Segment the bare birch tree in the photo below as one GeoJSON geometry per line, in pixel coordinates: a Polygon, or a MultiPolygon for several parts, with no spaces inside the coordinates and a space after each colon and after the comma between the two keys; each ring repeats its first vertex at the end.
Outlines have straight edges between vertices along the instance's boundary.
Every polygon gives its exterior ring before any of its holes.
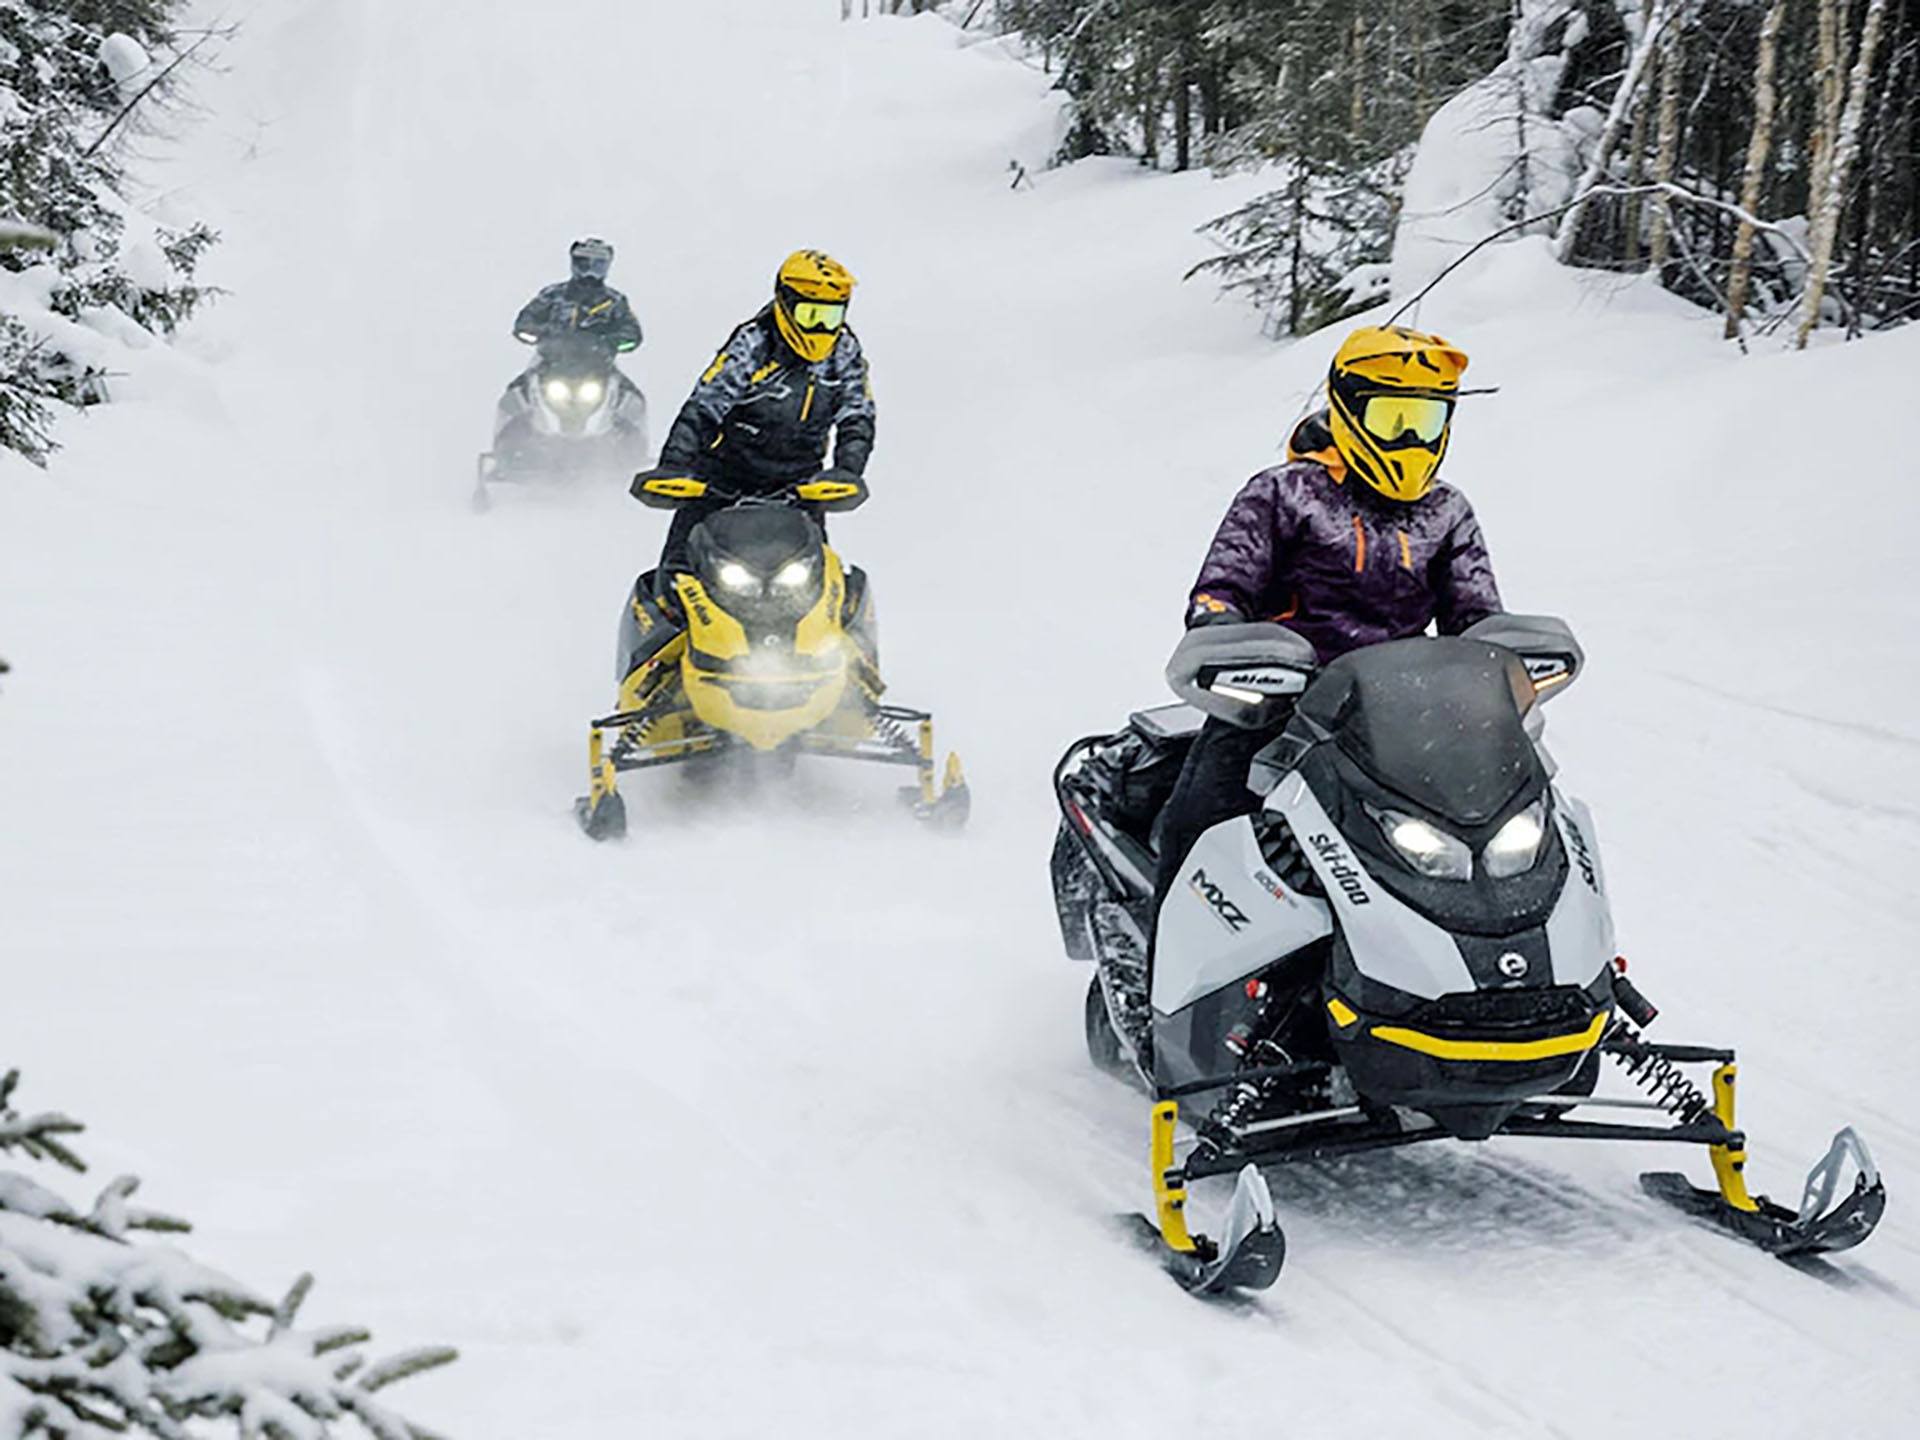
{"type": "Polygon", "coordinates": [[[1886,9],[1886,0],[1870,0],[1858,53],[1847,89],[1846,105],[1831,146],[1824,192],[1817,195],[1812,234],[1812,264],[1803,296],[1796,344],[1803,348],[1817,323],[1828,280],[1851,171],[1860,147],[1860,133],[1876,51],[1886,9]]]}
{"type": "MultiPolygon", "coordinates": [[[[1680,96],[1684,71],[1684,43],[1686,12],[1683,7],[1666,27],[1659,46],[1661,80],[1657,127],[1657,150],[1652,179],[1657,184],[1673,184],[1678,153],[1680,96]]],[[[1663,195],[1655,201],[1652,212],[1649,246],[1650,264],[1657,275],[1664,274],[1669,255],[1671,218],[1667,200],[1663,195]]]]}
{"type": "MultiPolygon", "coordinates": [[[[1771,144],[1777,96],[1775,77],[1779,35],[1785,19],[1787,0],[1771,0],[1759,35],[1754,87],[1754,123],[1743,171],[1740,207],[1750,215],[1758,212],[1771,144]]],[[[1728,290],[1727,339],[1739,338],[1749,290],[1756,230],[1751,221],[1743,220],[1736,231],[1728,290]]]]}
{"type": "Polygon", "coordinates": [[[1625,73],[1615,93],[1607,117],[1591,157],[1574,190],[1574,200],[1561,219],[1554,240],[1554,255],[1563,264],[1571,261],[1589,197],[1604,181],[1607,169],[1628,120],[1652,58],[1673,13],[1673,0],[1653,0],[1647,25],[1636,42],[1625,73]]]}

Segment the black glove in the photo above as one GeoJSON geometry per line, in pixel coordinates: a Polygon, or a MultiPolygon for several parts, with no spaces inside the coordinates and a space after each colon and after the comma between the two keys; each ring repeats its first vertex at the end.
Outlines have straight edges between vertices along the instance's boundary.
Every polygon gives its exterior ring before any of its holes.
{"type": "Polygon", "coordinates": [[[833,466],[822,470],[814,479],[818,481],[863,485],[867,483],[861,473],[845,467],[833,466]]]}

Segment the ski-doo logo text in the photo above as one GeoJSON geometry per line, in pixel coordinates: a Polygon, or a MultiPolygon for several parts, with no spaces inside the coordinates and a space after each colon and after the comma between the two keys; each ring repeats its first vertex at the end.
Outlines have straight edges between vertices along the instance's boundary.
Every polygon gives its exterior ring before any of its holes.
{"type": "Polygon", "coordinates": [[[1202,867],[1195,870],[1189,881],[1190,888],[1211,908],[1217,918],[1231,931],[1236,933],[1250,923],[1250,919],[1207,875],[1202,867]]]}
{"type": "Polygon", "coordinates": [[[1336,839],[1324,833],[1308,837],[1316,852],[1327,865],[1327,875],[1338,885],[1350,904],[1357,906],[1371,904],[1371,898],[1362,879],[1363,872],[1351,862],[1342,844],[1336,839]]]}
{"type": "Polygon", "coordinates": [[[1569,816],[1561,815],[1560,820],[1576,865],[1589,889],[1597,894],[1600,890],[1597,871],[1587,842],[1580,829],[1569,816]]]}

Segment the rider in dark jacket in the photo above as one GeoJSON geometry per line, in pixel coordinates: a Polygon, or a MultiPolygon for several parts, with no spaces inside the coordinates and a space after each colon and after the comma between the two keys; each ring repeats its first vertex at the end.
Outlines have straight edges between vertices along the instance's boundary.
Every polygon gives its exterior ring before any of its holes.
{"type": "Polygon", "coordinates": [[[538,344],[574,335],[602,342],[612,354],[623,354],[641,345],[643,332],[625,296],[605,283],[614,255],[613,246],[594,236],[575,241],[570,250],[571,274],[569,280],[545,287],[520,312],[514,324],[514,334],[525,343],[538,344]]]}
{"type": "MultiPolygon", "coordinates": [[[[820,474],[832,443],[832,471],[862,477],[874,442],[875,412],[866,357],[844,317],[855,279],[837,262],[819,251],[800,251],[779,267],[773,302],[735,330],[693,389],[662,447],[657,468],[635,480],[673,476],[695,477],[732,494],[771,494],[820,474]]],[[[663,577],[684,563],[686,538],[697,523],[726,500],[681,505],[674,517],[660,565],[663,577]]]]}
{"type": "MultiPolygon", "coordinates": [[[[1285,624],[1310,642],[1322,663],[1366,645],[1419,635],[1432,625],[1453,635],[1503,608],[1480,527],[1465,495],[1434,478],[1446,448],[1465,354],[1438,337],[1403,329],[1366,327],[1349,336],[1336,355],[1328,380],[1328,409],[1303,420],[1290,442],[1288,463],[1255,476],[1237,495],[1219,527],[1189,599],[1187,626],[1269,620],[1285,624]]],[[[1194,743],[1160,819],[1157,896],[1164,898],[1193,843],[1210,827],[1259,805],[1246,783],[1251,760],[1274,735],[1209,719],[1194,743]]]]}

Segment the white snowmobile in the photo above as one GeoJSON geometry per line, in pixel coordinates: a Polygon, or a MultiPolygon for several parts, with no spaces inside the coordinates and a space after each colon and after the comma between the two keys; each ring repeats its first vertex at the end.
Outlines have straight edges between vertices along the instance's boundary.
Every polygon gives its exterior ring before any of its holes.
{"type": "Polygon", "coordinates": [[[590,476],[625,479],[651,458],[646,397],[618,366],[610,348],[591,337],[567,335],[541,339],[536,361],[509,386],[497,406],[492,448],[478,457],[473,506],[483,512],[491,504],[490,485],[564,481],[590,476]]]}
{"type": "Polygon", "coordinates": [[[1732,1050],[1651,1042],[1641,1036],[1656,1014],[1618,960],[1603,871],[1587,807],[1555,786],[1539,706],[1580,674],[1584,655],[1562,621],[1498,615],[1455,638],[1421,638],[1369,647],[1319,668],[1307,642],[1278,624],[1215,626],[1190,631],[1168,665],[1168,680],[1187,703],[1135,713],[1126,731],[1076,742],[1055,770],[1062,820],[1050,868],[1067,953],[1096,963],[1084,1017],[1093,1061],[1152,1095],[1151,1161],[1157,1216],[1137,1225],[1186,1288],[1207,1294],[1272,1285],[1284,1260],[1285,1242],[1259,1167],[1442,1139],[1521,1135],[1705,1145],[1718,1183],[1706,1191],[1669,1172],[1641,1176],[1646,1191],[1782,1257],[1846,1250],[1868,1237],[1885,1209],[1885,1187],[1858,1135],[1842,1129],[1792,1210],[1747,1192],[1732,1050]],[[1285,726],[1254,761],[1249,782],[1262,807],[1211,828],[1194,845],[1161,909],[1149,967],[1156,847],[1154,822],[1205,715],[1254,730],[1285,726]],[[1189,1180],[1240,1173],[1221,1239],[1191,1233],[1183,1213],[1189,1180]],[[1603,1060],[1617,1062],[1639,1093],[1600,1093],[1603,1060]],[[1194,1138],[1181,1157],[1175,1131],[1184,1117],[1194,1138]],[[1626,1121],[1586,1118],[1600,1110],[1641,1112],[1626,1121]],[[1704,1089],[1687,1075],[1691,1066],[1712,1067],[1704,1089]]]}

